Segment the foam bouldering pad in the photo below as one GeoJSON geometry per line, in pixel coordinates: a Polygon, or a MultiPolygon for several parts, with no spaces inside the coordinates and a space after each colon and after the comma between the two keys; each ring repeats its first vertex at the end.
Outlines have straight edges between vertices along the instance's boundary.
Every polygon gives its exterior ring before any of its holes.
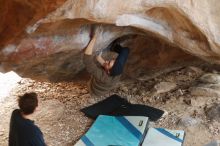
{"type": "Polygon", "coordinates": [[[172,130],[161,128],[149,128],[149,129],[144,139],[142,146],[183,146],[184,139],[185,135],[185,132],[182,130],[172,130]]]}
{"type": "Polygon", "coordinates": [[[82,136],[80,140],[74,145],[77,146],[140,146],[143,141],[145,135],[147,130],[148,124],[148,117],[138,116],[112,116],[100,115],[95,121],[91,127],[84,136],[82,136]]]}

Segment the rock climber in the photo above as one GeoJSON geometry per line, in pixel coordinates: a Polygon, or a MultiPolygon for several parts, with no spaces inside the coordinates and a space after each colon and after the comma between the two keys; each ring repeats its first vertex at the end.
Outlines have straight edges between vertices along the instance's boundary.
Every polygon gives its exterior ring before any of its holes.
{"type": "Polygon", "coordinates": [[[118,55],[116,59],[109,60],[105,60],[102,56],[101,53],[97,55],[95,55],[97,61],[99,65],[96,64],[93,59],[93,51],[95,43],[97,39],[97,33],[95,33],[84,52],[84,56],[83,60],[87,70],[91,75],[91,79],[89,83],[89,87],[90,95],[98,97],[103,95],[107,93],[115,87],[119,81],[129,54],[129,48],[125,47],[123,47],[118,43],[114,41],[109,45],[110,51],[112,51],[118,53],[118,55]]]}

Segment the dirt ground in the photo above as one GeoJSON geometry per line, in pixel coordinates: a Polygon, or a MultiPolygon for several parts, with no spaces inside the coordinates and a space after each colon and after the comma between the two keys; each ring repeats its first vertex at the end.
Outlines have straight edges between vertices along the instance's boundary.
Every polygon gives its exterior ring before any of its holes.
{"type": "MultiPolygon", "coordinates": [[[[149,126],[158,127],[162,127],[170,129],[180,129],[185,130],[186,136],[184,146],[202,146],[210,142],[210,141],[220,139],[220,122],[215,120],[211,120],[207,117],[206,110],[209,106],[220,103],[219,97],[195,96],[190,93],[190,88],[196,85],[200,76],[207,73],[219,73],[214,70],[207,70],[202,68],[189,66],[160,76],[154,79],[146,81],[139,81],[127,78],[123,80],[118,88],[111,92],[111,94],[115,93],[123,97],[128,99],[129,102],[143,104],[152,106],[166,111],[167,114],[157,122],[151,122],[149,126]],[[167,83],[175,83],[175,87],[171,84],[167,83]]],[[[6,146],[8,141],[9,122],[11,113],[17,106],[16,100],[18,95],[21,95],[26,92],[34,91],[40,96],[40,102],[36,114],[33,115],[35,122],[41,129],[44,134],[45,142],[50,146],[72,146],[88,129],[91,125],[93,121],[80,112],[80,109],[104,99],[105,97],[97,98],[91,98],[88,93],[86,83],[78,84],[64,82],[62,83],[57,83],[37,82],[30,79],[22,79],[4,100],[0,101],[0,146],[6,146]]]]}

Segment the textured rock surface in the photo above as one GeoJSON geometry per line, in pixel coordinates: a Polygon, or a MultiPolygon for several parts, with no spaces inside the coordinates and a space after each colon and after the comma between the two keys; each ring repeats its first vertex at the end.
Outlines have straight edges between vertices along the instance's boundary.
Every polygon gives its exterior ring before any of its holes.
{"type": "Polygon", "coordinates": [[[220,24],[219,11],[220,5],[217,0],[205,0],[201,1],[195,0],[188,0],[184,1],[178,0],[129,0],[125,1],[121,0],[57,0],[52,3],[47,0],[43,0],[39,2],[22,1],[19,0],[15,1],[0,1],[0,15],[3,19],[0,23],[0,53],[1,71],[13,70],[26,77],[30,77],[36,79],[46,79],[58,81],[68,79],[73,79],[79,75],[82,75],[84,67],[82,63],[82,52],[90,40],[89,35],[91,29],[91,25],[101,25],[102,30],[100,33],[96,46],[97,51],[104,48],[113,40],[121,37],[125,37],[123,44],[131,47],[132,51],[126,68],[126,72],[129,76],[143,80],[147,79],[146,76],[154,75],[159,70],[172,69],[185,63],[195,61],[195,56],[213,63],[220,64],[220,24]]]}
{"type": "Polygon", "coordinates": [[[53,11],[64,3],[65,0],[55,0],[52,2],[49,0],[34,1],[26,0],[10,0],[12,1],[5,0],[1,0],[0,3],[0,19],[1,17],[0,26],[0,46],[1,48],[8,44],[13,43],[14,43],[20,39],[16,40],[18,36],[19,38],[23,33],[24,35],[24,31],[28,25],[32,25],[37,21],[43,17],[44,17],[49,13],[53,11]]]}
{"type": "Polygon", "coordinates": [[[200,78],[201,83],[202,82],[205,83],[216,84],[220,84],[220,75],[216,74],[206,74],[204,75],[200,78]]]}
{"type": "Polygon", "coordinates": [[[181,118],[178,124],[181,126],[189,127],[192,126],[196,126],[200,124],[201,122],[201,120],[190,117],[184,117],[182,118],[181,118]]]}
{"type": "Polygon", "coordinates": [[[207,113],[207,117],[212,120],[216,120],[216,121],[220,122],[220,104],[215,103],[212,107],[208,108],[206,112],[207,113]]]}
{"type": "Polygon", "coordinates": [[[202,82],[196,85],[196,86],[190,88],[190,91],[192,95],[196,96],[213,97],[220,97],[220,76],[219,74],[207,73],[209,74],[205,74],[199,78],[199,82],[202,82]]]}

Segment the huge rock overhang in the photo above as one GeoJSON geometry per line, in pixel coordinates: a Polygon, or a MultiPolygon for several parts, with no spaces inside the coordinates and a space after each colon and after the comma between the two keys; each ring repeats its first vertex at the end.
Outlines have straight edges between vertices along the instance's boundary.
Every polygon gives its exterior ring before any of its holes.
{"type": "Polygon", "coordinates": [[[125,1],[119,0],[95,0],[67,1],[57,0],[53,6],[45,0],[40,2],[42,4],[21,1],[5,2],[2,4],[8,9],[1,9],[2,20],[0,32],[0,43],[1,49],[0,54],[1,70],[4,71],[14,70],[23,77],[28,77],[39,80],[45,80],[56,81],[81,79],[84,75],[84,66],[82,62],[83,52],[91,38],[89,37],[92,28],[99,29],[99,34],[94,52],[105,48],[115,39],[122,38],[123,45],[131,47],[131,52],[124,72],[131,77],[143,79],[158,72],[158,70],[166,70],[177,67],[183,64],[191,64],[199,58],[209,62],[219,64],[220,60],[220,50],[219,29],[220,21],[217,16],[220,6],[213,1],[205,0],[201,2],[194,0],[188,0],[183,2],[180,0],[161,0],[157,1],[141,0],[136,1],[130,0],[125,1]],[[43,8],[39,7],[44,4],[43,8]]]}

